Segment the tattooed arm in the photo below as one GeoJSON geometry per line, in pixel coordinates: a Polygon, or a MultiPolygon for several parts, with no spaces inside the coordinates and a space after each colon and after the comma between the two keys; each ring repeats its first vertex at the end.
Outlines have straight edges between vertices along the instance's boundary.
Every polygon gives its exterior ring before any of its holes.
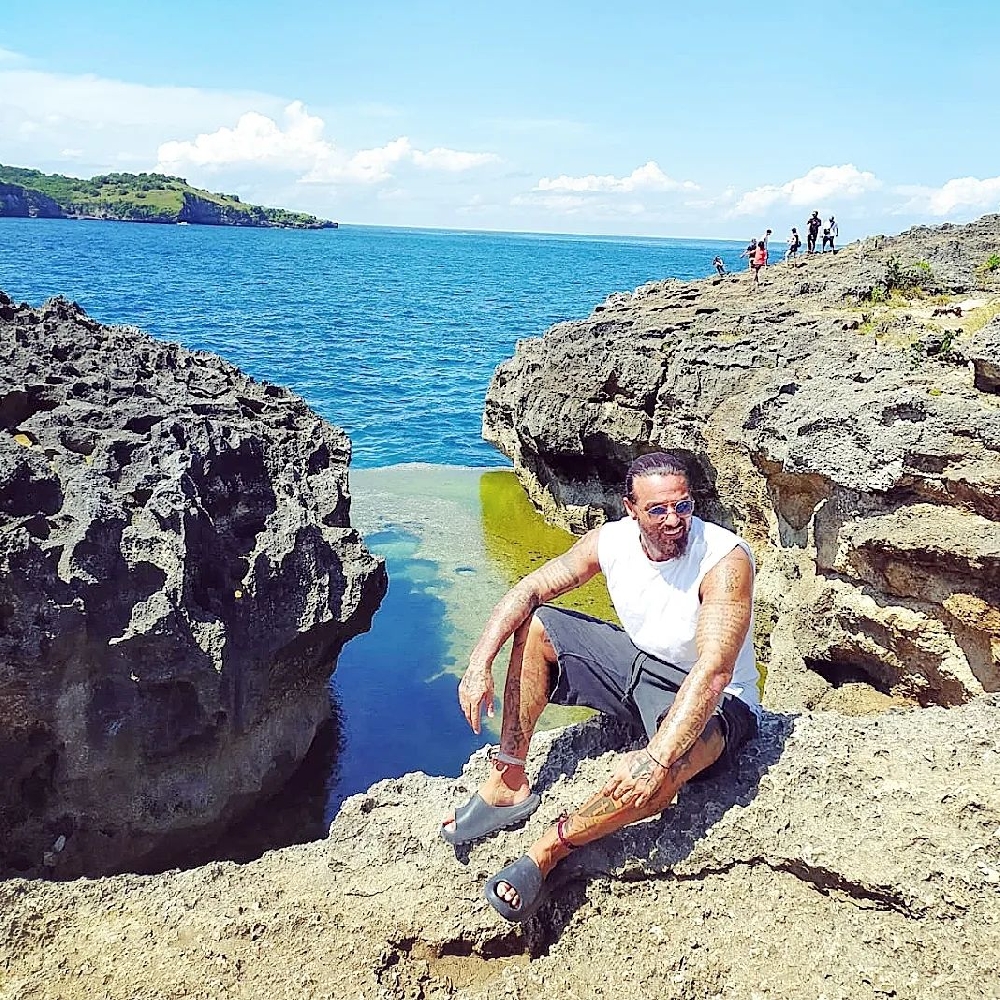
{"type": "Polygon", "coordinates": [[[656,764],[648,776],[638,760],[630,760],[616,772],[604,790],[615,797],[641,806],[650,800],[671,769],[688,753],[705,730],[726,687],[731,681],[737,657],[750,625],[753,595],[753,568],[750,558],[742,546],[737,546],[704,577],[701,589],[701,603],[695,636],[698,658],[681,687],[670,709],[643,753],[656,764]]]}
{"type": "Polygon", "coordinates": [[[587,582],[600,570],[597,552],[597,541],[600,529],[596,528],[587,533],[564,554],[549,561],[525,577],[503,596],[494,609],[470,657],[469,665],[459,687],[459,698],[463,712],[475,732],[479,734],[481,710],[485,708],[489,717],[493,715],[494,690],[492,672],[493,661],[504,643],[530,616],[540,605],[587,582]]]}
{"type": "Polygon", "coordinates": [[[750,625],[753,594],[753,568],[750,558],[742,546],[737,546],[708,573],[702,582],[701,603],[695,637],[698,658],[681,687],[672,706],[649,745],[649,751],[661,765],[668,767],[681,757],[694,743],[706,726],[732,677],[738,655],[750,625]]]}

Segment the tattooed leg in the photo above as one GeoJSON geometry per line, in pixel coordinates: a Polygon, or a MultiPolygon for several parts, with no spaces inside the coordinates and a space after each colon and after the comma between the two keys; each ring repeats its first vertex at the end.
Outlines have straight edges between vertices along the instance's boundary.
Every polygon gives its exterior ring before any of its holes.
{"type": "MultiPolygon", "coordinates": [[[[535,726],[548,701],[551,672],[557,661],[556,654],[540,621],[533,616],[513,633],[511,656],[504,687],[500,747],[506,753],[522,759],[526,758],[535,726]]],[[[478,792],[488,804],[506,806],[522,802],[530,793],[530,785],[523,767],[497,761],[478,792]]],[[[446,826],[453,824],[452,817],[445,821],[446,826]]]]}
{"type": "MultiPolygon", "coordinates": [[[[653,798],[640,808],[625,804],[599,791],[562,822],[562,827],[553,826],[532,845],[528,852],[545,876],[576,847],[582,846],[634,823],[660,813],[673,802],[682,786],[695,775],[715,762],[724,750],[725,742],[719,722],[714,716],[689,751],[668,768],[668,775],[653,798]]],[[[651,775],[655,765],[645,754],[638,754],[632,770],[633,777],[641,779],[644,774],[651,775]]],[[[514,906],[519,905],[519,897],[514,888],[502,882],[497,887],[499,895],[514,906]]]]}

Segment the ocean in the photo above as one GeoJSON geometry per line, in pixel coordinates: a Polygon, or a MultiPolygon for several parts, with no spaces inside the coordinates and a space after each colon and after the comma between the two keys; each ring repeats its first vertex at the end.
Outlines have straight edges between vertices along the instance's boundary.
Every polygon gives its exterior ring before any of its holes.
{"type": "MultiPolygon", "coordinates": [[[[387,562],[391,588],[368,633],[347,644],[331,683],[332,722],[287,794],[249,823],[257,832],[242,845],[231,842],[228,856],[250,856],[269,846],[320,836],[342,800],[380,779],[416,770],[456,775],[474,748],[498,738],[494,729],[476,737],[459,714],[454,687],[492,604],[524,571],[570,544],[570,536],[539,521],[515,483],[508,460],[480,439],[481,414],[486,389],[496,365],[512,355],[518,339],[541,336],[553,322],[583,317],[610,294],[668,277],[687,279],[708,276],[717,253],[731,270],[740,270],[742,242],[468,232],[343,226],[336,230],[297,231],[0,218],[0,290],[36,306],[56,293],[74,300],[100,322],[136,324],[155,336],[219,354],[251,375],[294,388],[321,415],[352,436],[352,519],[387,562]]],[[[553,712],[543,724],[562,724],[568,717],[553,712]]],[[[583,601],[600,608],[601,594],[587,594],[583,601]]]]}

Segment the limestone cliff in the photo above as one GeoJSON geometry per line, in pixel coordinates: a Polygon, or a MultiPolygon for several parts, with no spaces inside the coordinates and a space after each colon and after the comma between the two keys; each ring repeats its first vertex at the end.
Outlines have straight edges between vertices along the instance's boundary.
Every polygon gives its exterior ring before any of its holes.
{"type": "Polygon", "coordinates": [[[767,700],[770,705],[852,707],[859,703],[955,704],[1000,686],[1000,358],[1000,271],[988,265],[1000,246],[1000,215],[967,225],[919,228],[894,238],[876,237],[834,253],[768,268],[756,293],[745,273],[689,283],[665,280],[611,298],[584,321],[557,324],[540,339],[521,341],[513,358],[498,368],[487,395],[483,434],[509,456],[528,492],[547,515],[579,531],[619,514],[624,471],[636,455],[659,448],[679,450],[691,458],[696,472],[695,493],[705,515],[736,527],[753,543],[760,563],[758,656],[768,667],[767,700]]]}
{"type": "Polygon", "coordinates": [[[351,443],[286,389],[252,380],[219,358],[153,340],[136,329],[103,327],[66,300],[54,299],[37,311],[0,295],[0,762],[0,872],[50,869],[63,876],[164,865],[235,818],[291,775],[330,710],[326,685],[344,641],[367,628],[386,587],[384,565],[368,553],[350,523],[347,473],[351,443]]]}
{"type": "Polygon", "coordinates": [[[39,218],[64,218],[65,216],[60,206],[50,197],[40,192],[31,190],[15,184],[0,183],[0,217],[39,218]]]}
{"type": "Polygon", "coordinates": [[[129,875],[63,884],[15,879],[0,883],[0,978],[2,1000],[57,996],[67,1000],[163,1000],[179,996],[286,1000],[568,998],[783,1000],[996,1000],[1000,926],[1000,701],[993,695],[954,709],[933,708],[851,720],[829,712],[765,716],[761,738],[745,752],[733,777],[690,784],[663,816],[574,852],[553,874],[553,898],[523,929],[505,923],[482,898],[483,881],[522,851],[561,811],[578,803],[609,774],[616,751],[634,744],[630,734],[595,721],[535,739],[529,766],[544,803],[524,829],[504,833],[457,853],[437,836],[441,817],[483,779],[488,764],[481,751],[458,780],[414,774],[381,783],[346,801],[325,842],[279,850],[247,865],[220,864],[152,877],[129,875]]]}

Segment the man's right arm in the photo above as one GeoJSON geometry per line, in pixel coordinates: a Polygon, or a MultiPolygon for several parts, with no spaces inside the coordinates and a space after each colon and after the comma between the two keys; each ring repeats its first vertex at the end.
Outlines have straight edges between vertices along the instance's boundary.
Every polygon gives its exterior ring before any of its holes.
{"type": "Polygon", "coordinates": [[[531,615],[542,604],[583,585],[600,571],[597,546],[600,527],[588,532],[565,553],[551,560],[526,576],[505,594],[494,608],[470,657],[469,665],[460,685],[460,700],[464,713],[473,729],[478,733],[481,709],[485,707],[489,716],[493,714],[493,693],[492,664],[503,644],[531,615]]]}

